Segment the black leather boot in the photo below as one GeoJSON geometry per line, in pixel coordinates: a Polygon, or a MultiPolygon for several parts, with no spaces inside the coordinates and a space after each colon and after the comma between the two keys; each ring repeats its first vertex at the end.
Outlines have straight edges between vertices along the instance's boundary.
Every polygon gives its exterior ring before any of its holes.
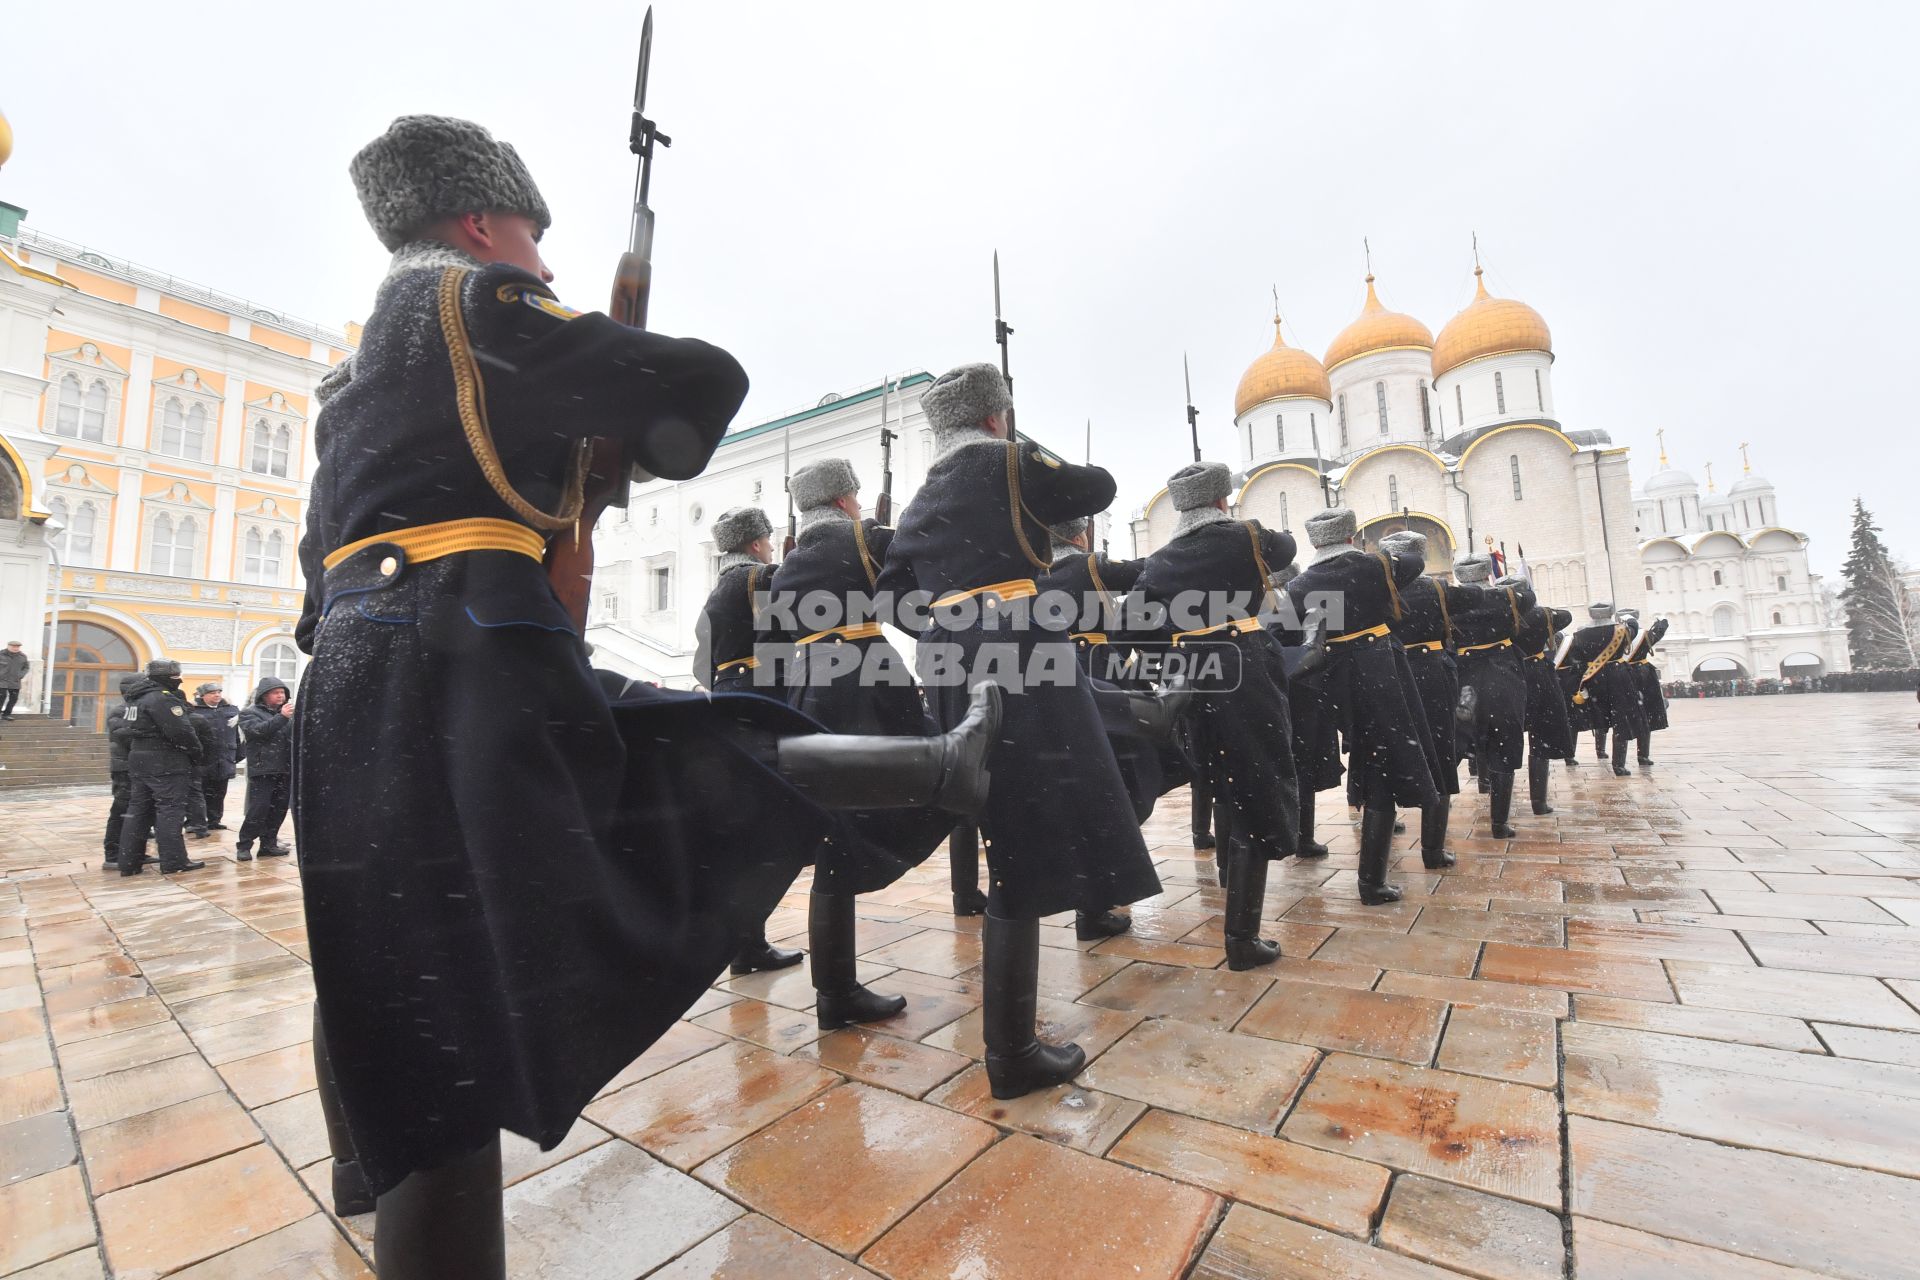
{"type": "Polygon", "coordinates": [[[1378,807],[1370,806],[1362,810],[1361,839],[1358,876],[1361,901],[1366,905],[1381,905],[1399,901],[1403,895],[1400,887],[1386,883],[1385,877],[1392,846],[1394,811],[1389,803],[1378,807]]]}
{"type": "Polygon", "coordinates": [[[1504,769],[1493,773],[1490,797],[1490,832],[1494,839],[1513,839],[1517,833],[1510,823],[1510,817],[1514,783],[1514,772],[1504,769]]]}
{"type": "Polygon", "coordinates": [[[1615,776],[1632,776],[1631,771],[1627,766],[1628,737],[1623,731],[1616,729],[1613,734],[1612,766],[1615,776]]]}
{"type": "Polygon", "coordinates": [[[500,1144],[497,1138],[485,1146],[431,1170],[415,1171],[378,1199],[375,1222],[377,1270],[381,1280],[506,1280],[500,1144]]]}
{"type": "Polygon", "coordinates": [[[1036,1035],[1039,923],[1037,919],[1005,920],[989,913],[983,926],[983,1036],[986,1051],[985,1064],[993,1098],[1008,1100],[1073,1079],[1085,1064],[1085,1053],[1076,1045],[1055,1046],[1042,1043],[1036,1035]]]}
{"type": "Polygon", "coordinates": [[[1153,743],[1163,745],[1172,742],[1176,724],[1191,703],[1192,691],[1183,687],[1174,687],[1163,690],[1145,691],[1127,690],[1127,700],[1137,735],[1153,743]]]}
{"type": "Polygon", "coordinates": [[[876,1022],[903,1013],[907,1003],[905,997],[881,995],[858,983],[855,949],[855,896],[851,895],[814,892],[809,897],[809,930],[813,984],[817,993],[816,1020],[821,1031],[832,1031],[856,1023],[876,1022]]]}
{"type": "Polygon", "coordinates": [[[1228,883],[1229,869],[1235,853],[1231,807],[1223,803],[1217,803],[1214,808],[1217,845],[1215,850],[1216,872],[1219,885],[1224,888],[1228,883]]]}
{"type": "Polygon", "coordinates": [[[1442,870],[1456,866],[1456,857],[1444,848],[1450,817],[1450,796],[1443,795],[1438,803],[1422,809],[1421,830],[1421,852],[1423,866],[1430,870],[1442,870]]]}
{"type": "Polygon", "coordinates": [[[1595,751],[1596,758],[1605,761],[1608,755],[1606,744],[1607,732],[1605,728],[1594,729],[1595,751]]]}
{"type": "Polygon", "coordinates": [[[1211,795],[1200,785],[1196,783],[1190,787],[1191,801],[1191,828],[1193,849],[1200,850],[1215,848],[1217,843],[1211,832],[1212,820],[1211,795]]]}
{"type": "Polygon", "coordinates": [[[993,684],[975,687],[966,718],[950,732],[923,738],[906,735],[803,734],[780,738],[777,747],[777,768],[781,776],[826,809],[937,808],[967,816],[977,816],[985,806],[989,785],[988,762],[998,741],[1002,712],[1002,690],[993,684]]]}
{"type": "Polygon", "coordinates": [[[1267,875],[1267,860],[1262,849],[1251,847],[1243,840],[1236,839],[1226,880],[1227,898],[1224,916],[1225,952],[1229,969],[1241,971],[1272,963],[1279,957],[1280,949],[1278,942],[1261,939],[1258,934],[1267,875]]]}
{"type": "Polygon", "coordinates": [[[743,940],[730,965],[730,972],[735,976],[787,968],[797,964],[804,958],[805,952],[774,947],[766,938],[763,926],[758,933],[743,940]]]}
{"type": "Polygon", "coordinates": [[[1548,801],[1550,759],[1543,752],[1535,751],[1529,754],[1528,764],[1529,790],[1532,813],[1537,816],[1553,814],[1555,810],[1548,801]]]}
{"type": "Polygon", "coordinates": [[[1300,816],[1297,858],[1305,860],[1319,859],[1329,856],[1330,850],[1326,844],[1318,842],[1314,839],[1316,824],[1316,794],[1302,786],[1299,796],[1299,806],[1300,816]]]}
{"type": "Polygon", "coordinates": [[[1643,766],[1648,766],[1654,763],[1650,753],[1650,743],[1651,731],[1640,733],[1637,740],[1637,763],[1643,766]]]}
{"type": "Polygon", "coordinates": [[[1094,941],[1123,934],[1131,929],[1131,918],[1110,909],[1099,911],[1080,909],[1076,911],[1076,938],[1080,941],[1094,941]]]}
{"type": "Polygon", "coordinates": [[[331,1191],[335,1216],[342,1218],[375,1210],[375,1200],[357,1163],[357,1159],[338,1099],[336,1084],[316,1006],[313,1021],[313,1054],[318,1094],[333,1160],[331,1170],[331,1191]]]}
{"type": "Polygon", "coordinates": [[[979,889],[980,835],[978,826],[970,821],[955,827],[948,840],[953,914],[962,917],[983,915],[987,907],[987,895],[979,889]]]}

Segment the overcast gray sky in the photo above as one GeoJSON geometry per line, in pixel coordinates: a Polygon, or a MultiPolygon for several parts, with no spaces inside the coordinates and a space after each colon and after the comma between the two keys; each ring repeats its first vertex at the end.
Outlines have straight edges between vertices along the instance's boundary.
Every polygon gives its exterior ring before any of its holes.
{"type": "MultiPolygon", "coordinates": [[[[1813,533],[1816,570],[1838,572],[1852,497],[1865,497],[1897,554],[1920,561],[1912,349],[1917,333],[1915,5],[748,4],[660,0],[651,109],[676,143],[658,162],[655,327],[727,345],[753,374],[747,419],[764,419],[886,372],[992,358],[990,254],[1000,249],[1022,427],[1072,455],[1091,416],[1097,457],[1121,478],[1121,507],[1140,503],[1187,457],[1179,361],[1189,351],[1206,452],[1234,460],[1231,396],[1242,369],[1269,344],[1269,284],[1278,284],[1290,340],[1320,352],[1362,303],[1361,236],[1370,237],[1383,300],[1437,329],[1472,296],[1470,233],[1478,230],[1492,290],[1535,305],[1555,333],[1557,402],[1569,428],[1601,428],[1634,449],[1636,481],[1650,474],[1659,426],[1677,465],[1732,483],[1742,439],[1779,490],[1782,521],[1813,533]]],[[[0,189],[40,229],[331,325],[364,315],[383,262],[344,176],[349,155],[397,114],[434,111],[476,118],[521,148],[557,216],[546,245],[562,297],[599,307],[624,236],[632,169],[623,144],[642,3],[523,2],[140,5],[106,0],[75,33],[49,11],[16,27],[0,103],[18,137],[0,189]]]]}

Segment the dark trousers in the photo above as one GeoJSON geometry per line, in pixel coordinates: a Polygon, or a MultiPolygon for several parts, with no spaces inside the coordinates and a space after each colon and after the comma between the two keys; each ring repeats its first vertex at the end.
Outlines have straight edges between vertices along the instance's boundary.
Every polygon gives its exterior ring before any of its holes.
{"type": "Polygon", "coordinates": [[[230,779],[222,776],[202,775],[199,780],[199,787],[204,805],[207,826],[217,826],[223,822],[225,801],[230,779]]]}
{"type": "Polygon", "coordinates": [[[118,858],[122,829],[131,794],[131,783],[127,770],[111,772],[112,798],[105,830],[103,846],[105,859],[110,862],[118,858]]]}
{"type": "Polygon", "coordinates": [[[159,859],[163,870],[184,866],[188,859],[182,832],[192,778],[188,772],[146,773],[136,766],[129,771],[130,797],[120,833],[119,860],[122,871],[140,866],[144,860],[143,846],[146,833],[150,828],[158,845],[159,859]]]}
{"type": "Polygon", "coordinates": [[[197,773],[192,776],[189,788],[186,826],[196,835],[205,835],[208,821],[204,792],[204,779],[197,773]]]}
{"type": "Polygon", "coordinates": [[[0,689],[0,715],[11,717],[20,692],[18,687],[4,689],[0,689]]]}
{"type": "Polygon", "coordinates": [[[263,849],[278,846],[280,829],[288,812],[290,774],[249,775],[246,796],[245,817],[238,836],[238,845],[249,848],[257,839],[263,849]]]}

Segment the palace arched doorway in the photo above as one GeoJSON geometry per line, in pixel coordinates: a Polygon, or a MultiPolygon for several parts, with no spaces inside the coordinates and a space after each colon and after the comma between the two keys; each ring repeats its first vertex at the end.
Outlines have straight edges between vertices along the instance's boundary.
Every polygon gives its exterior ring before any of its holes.
{"type": "Polygon", "coordinates": [[[139,670],[139,663],[132,643],[114,631],[98,623],[63,618],[59,625],[51,697],[50,715],[87,731],[104,732],[108,712],[120,701],[118,688],[120,676],[139,670]]]}

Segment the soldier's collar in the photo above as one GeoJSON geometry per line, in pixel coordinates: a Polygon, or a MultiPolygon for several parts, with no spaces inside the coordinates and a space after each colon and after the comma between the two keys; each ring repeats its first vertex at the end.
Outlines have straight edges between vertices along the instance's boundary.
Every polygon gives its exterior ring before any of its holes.
{"type": "Polygon", "coordinates": [[[985,446],[999,447],[1006,444],[1005,440],[988,435],[975,427],[965,427],[948,430],[936,430],[934,434],[935,452],[934,462],[943,461],[950,456],[966,448],[985,446]]]}
{"type": "Polygon", "coordinates": [[[716,577],[724,574],[734,568],[745,566],[756,566],[763,563],[745,552],[734,551],[723,554],[719,560],[716,572],[716,577]]]}
{"type": "Polygon", "coordinates": [[[1310,564],[1317,564],[1345,554],[1363,554],[1358,547],[1342,542],[1315,549],[1310,564]]]}
{"type": "Polygon", "coordinates": [[[802,511],[800,518],[797,542],[805,542],[819,530],[827,528],[850,527],[853,522],[851,517],[838,507],[829,505],[802,511]]]}
{"type": "Polygon", "coordinates": [[[1198,530],[1215,524],[1232,522],[1233,518],[1230,514],[1216,507],[1208,506],[1193,509],[1179,513],[1175,528],[1171,537],[1177,539],[1198,530]]]}
{"type": "Polygon", "coordinates": [[[392,255],[387,272],[388,279],[407,272],[426,269],[440,269],[451,266],[478,267],[483,264],[471,255],[444,242],[431,239],[421,239],[404,244],[392,255]]]}

